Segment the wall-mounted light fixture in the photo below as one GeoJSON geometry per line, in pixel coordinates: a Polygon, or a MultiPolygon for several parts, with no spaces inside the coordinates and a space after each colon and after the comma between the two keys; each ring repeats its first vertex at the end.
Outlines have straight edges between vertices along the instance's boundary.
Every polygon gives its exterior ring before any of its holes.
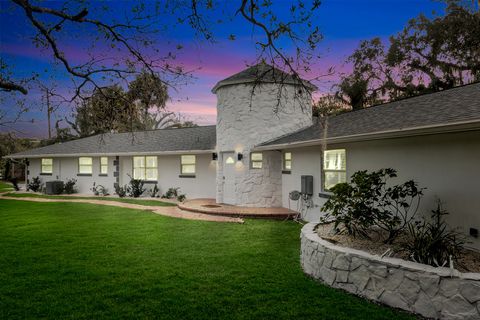
{"type": "Polygon", "coordinates": [[[242,153],[238,153],[237,156],[237,160],[240,161],[243,159],[243,154],[242,153]]]}
{"type": "Polygon", "coordinates": [[[218,154],[216,153],[212,153],[212,160],[218,160],[218,154]]]}

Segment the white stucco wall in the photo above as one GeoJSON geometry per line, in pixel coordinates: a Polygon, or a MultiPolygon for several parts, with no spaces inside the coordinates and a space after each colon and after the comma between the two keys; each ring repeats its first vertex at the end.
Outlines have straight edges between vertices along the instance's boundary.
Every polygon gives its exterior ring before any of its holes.
{"type": "MultiPolygon", "coordinates": [[[[157,157],[158,161],[158,187],[161,193],[165,193],[170,187],[180,187],[180,192],[184,194],[189,198],[215,198],[215,190],[216,161],[213,161],[211,154],[200,154],[196,156],[196,173],[195,178],[180,178],[180,155],[175,155],[161,156],[157,157]]],[[[30,159],[29,172],[28,178],[39,176],[43,183],[54,180],[61,180],[65,182],[68,179],[73,178],[77,179],[77,189],[79,193],[86,194],[93,194],[91,190],[94,182],[98,185],[102,185],[107,188],[110,194],[114,194],[114,184],[116,180],[114,173],[115,168],[114,163],[115,157],[109,157],[108,176],[100,176],[100,161],[99,157],[93,157],[93,174],[90,176],[77,176],[78,172],[78,158],[53,158],[53,171],[52,175],[41,175],[41,159],[30,159]]],[[[130,180],[128,175],[132,175],[133,170],[132,157],[130,156],[120,157],[120,180],[119,182],[121,186],[128,184],[130,180]]],[[[148,190],[154,186],[148,182],[145,186],[148,190]]],[[[149,196],[146,191],[145,196],[149,196]]]]}
{"type": "Polygon", "coordinates": [[[320,147],[308,147],[310,148],[287,149],[282,151],[292,153],[292,169],[289,174],[282,174],[282,201],[283,207],[290,208],[293,210],[297,210],[301,207],[299,202],[289,200],[289,193],[294,190],[301,191],[301,175],[309,175],[313,176],[313,207],[303,212],[302,218],[309,221],[318,221],[320,214],[319,209],[325,201],[325,198],[320,198],[319,194],[321,191],[321,154],[320,147]]]}
{"type": "MultiPolygon", "coordinates": [[[[212,161],[212,154],[196,154],[196,173],[195,178],[180,178],[180,155],[166,155],[157,157],[158,171],[158,187],[161,194],[165,193],[170,187],[179,187],[181,193],[186,194],[187,198],[215,198],[216,161],[212,161]]],[[[120,186],[127,185],[131,179],[128,175],[133,176],[133,157],[129,156],[122,156],[120,159],[120,186]]],[[[154,184],[148,183],[144,186],[148,189],[153,188],[154,184]]]]}
{"type": "Polygon", "coordinates": [[[300,87],[291,85],[284,85],[281,92],[278,84],[259,84],[252,95],[253,84],[241,84],[222,87],[217,90],[217,148],[219,152],[219,170],[217,174],[217,202],[223,202],[223,162],[222,152],[234,151],[243,154],[244,158],[240,164],[236,164],[237,169],[235,178],[236,192],[236,200],[231,204],[253,206],[281,206],[281,156],[279,152],[264,153],[264,170],[250,169],[249,161],[251,148],[261,143],[312,125],[311,102],[310,95],[305,92],[299,94],[300,87]],[[277,105],[280,97],[281,104],[277,105]]]}
{"type": "MultiPolygon", "coordinates": [[[[480,229],[480,132],[471,132],[444,134],[406,138],[378,140],[334,145],[328,145],[329,149],[345,148],[347,161],[347,177],[359,170],[376,170],[390,167],[398,170],[399,176],[394,181],[400,183],[413,178],[420,186],[428,188],[425,192],[419,212],[430,215],[432,209],[436,208],[436,200],[440,199],[450,214],[446,218],[451,226],[460,227],[467,235],[470,227],[480,229]]],[[[320,214],[320,207],[326,200],[317,195],[321,187],[320,154],[320,147],[307,148],[291,149],[292,155],[292,170],[290,175],[282,175],[282,190],[283,204],[288,207],[288,192],[295,190],[300,190],[300,174],[309,174],[314,176],[314,201],[319,207],[311,209],[306,217],[307,221],[318,221],[320,214]]],[[[469,238],[472,247],[480,248],[480,239],[469,238]]]]}
{"type": "Polygon", "coordinates": [[[93,157],[93,172],[91,176],[78,176],[78,157],[66,157],[64,158],[53,158],[53,171],[52,175],[41,175],[41,159],[29,159],[29,164],[28,169],[29,173],[27,179],[39,176],[43,184],[48,181],[58,180],[65,181],[72,178],[77,179],[76,187],[79,193],[86,194],[92,194],[91,188],[92,188],[94,182],[102,185],[108,189],[110,193],[113,193],[115,179],[113,175],[114,167],[113,162],[115,157],[108,157],[108,172],[107,176],[99,176],[100,172],[100,157],[93,157]]]}

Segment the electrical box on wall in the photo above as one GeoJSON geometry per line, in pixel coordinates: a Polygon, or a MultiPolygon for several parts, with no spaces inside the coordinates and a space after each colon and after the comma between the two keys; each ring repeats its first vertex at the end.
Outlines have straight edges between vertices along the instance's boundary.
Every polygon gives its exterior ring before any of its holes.
{"type": "Polygon", "coordinates": [[[476,228],[470,228],[469,234],[471,234],[469,235],[475,238],[478,238],[479,236],[479,230],[476,228]]]}
{"type": "Polygon", "coordinates": [[[309,196],[313,195],[313,176],[309,175],[302,175],[301,178],[301,193],[309,196]]]}

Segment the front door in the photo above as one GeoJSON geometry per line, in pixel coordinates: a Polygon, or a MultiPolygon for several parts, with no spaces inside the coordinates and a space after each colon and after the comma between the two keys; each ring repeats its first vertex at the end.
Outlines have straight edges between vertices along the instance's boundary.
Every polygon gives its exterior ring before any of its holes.
{"type": "Polygon", "coordinates": [[[232,152],[225,152],[222,159],[223,163],[223,203],[230,204],[235,204],[235,154],[232,152]]]}

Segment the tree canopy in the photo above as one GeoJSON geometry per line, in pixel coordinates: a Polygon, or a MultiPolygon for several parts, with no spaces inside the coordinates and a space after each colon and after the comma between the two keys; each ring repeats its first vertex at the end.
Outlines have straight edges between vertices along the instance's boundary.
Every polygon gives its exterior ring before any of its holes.
{"type": "Polygon", "coordinates": [[[138,75],[135,80],[129,83],[128,88],[128,100],[137,105],[141,110],[141,122],[145,130],[152,128],[151,122],[152,118],[151,112],[155,114],[165,109],[165,106],[168,99],[168,93],[166,85],[161,80],[158,76],[144,71],[138,75]]]}
{"type": "MultiPolygon", "coordinates": [[[[65,119],[78,137],[83,137],[111,132],[128,132],[142,130],[150,130],[174,127],[182,127],[197,126],[191,121],[187,120],[181,115],[167,110],[165,104],[168,98],[167,87],[157,78],[148,73],[140,73],[128,86],[127,92],[119,85],[105,87],[101,90],[95,90],[91,96],[80,101],[71,119],[65,119]]],[[[55,142],[59,139],[71,140],[72,136],[67,128],[58,128],[57,122],[57,137],[51,141],[55,142]]]]}
{"type": "Polygon", "coordinates": [[[353,64],[353,71],[343,76],[337,87],[337,95],[355,109],[363,108],[375,104],[442,90],[480,80],[480,12],[475,10],[475,5],[462,5],[457,1],[448,1],[445,15],[429,17],[422,15],[409,21],[405,28],[398,34],[390,37],[388,46],[379,38],[363,41],[346,62],[353,64]]]}

